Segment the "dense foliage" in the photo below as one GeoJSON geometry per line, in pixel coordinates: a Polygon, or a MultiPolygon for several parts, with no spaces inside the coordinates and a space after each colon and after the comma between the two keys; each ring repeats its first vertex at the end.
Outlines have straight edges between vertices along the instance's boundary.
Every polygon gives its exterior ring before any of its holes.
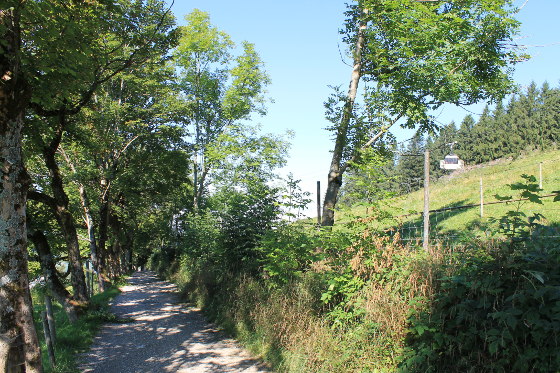
{"type": "MultiPolygon", "coordinates": [[[[0,338],[0,363],[9,367],[24,364],[29,372],[42,371],[36,332],[31,319],[28,279],[47,284],[39,290],[52,296],[62,307],[70,323],[77,323],[88,312],[92,293],[104,290],[125,274],[144,265],[155,251],[174,260],[177,248],[212,209],[218,214],[222,231],[217,252],[192,247],[233,272],[246,265],[240,261],[255,255],[254,245],[277,218],[276,189],[266,183],[275,180],[274,169],[284,164],[289,145],[283,136],[260,133],[260,129],[248,122],[253,113],[264,114],[264,89],[269,79],[254,45],[244,42],[241,54],[234,56],[234,45],[229,36],[211,25],[207,14],[196,10],[186,17],[187,25],[179,29],[165,2],[156,0],[130,1],[113,2],[10,1],[0,9],[0,31],[9,41],[1,44],[2,94],[18,102],[17,106],[1,98],[2,164],[13,163],[1,189],[4,211],[2,216],[10,216],[12,228],[0,237],[7,239],[0,266],[2,277],[0,338]],[[216,196],[206,204],[210,193],[216,196]]],[[[0,227],[8,229],[3,219],[0,227]]]]}
{"type": "Polygon", "coordinates": [[[359,0],[348,6],[346,25],[341,33],[350,50],[353,65],[348,93],[345,97],[338,89],[326,102],[327,119],[334,124],[328,128],[333,132],[335,140],[329,171],[327,188],[323,205],[322,226],[334,225],[334,214],[343,176],[362,151],[380,142],[391,127],[397,124],[407,128],[417,128],[422,132],[436,130],[439,126],[432,112],[445,104],[468,105],[483,101],[499,101],[513,88],[512,71],[514,65],[525,58],[514,41],[520,23],[515,18],[516,10],[511,0],[480,1],[476,0],[452,1],[359,0]],[[361,79],[366,85],[362,107],[358,106],[358,86],[361,79]]]}
{"type": "Polygon", "coordinates": [[[457,140],[456,152],[469,164],[477,164],[503,157],[516,157],[525,152],[529,152],[533,150],[545,150],[557,147],[560,141],[560,117],[559,113],[560,97],[560,88],[551,88],[546,82],[540,89],[533,82],[525,91],[513,96],[505,106],[498,104],[492,111],[486,107],[478,121],[473,121],[472,118],[466,117],[457,130],[457,140]]]}
{"type": "MultiPolygon", "coordinates": [[[[187,298],[203,307],[209,315],[245,341],[282,371],[428,371],[432,372],[501,371],[557,371],[560,367],[557,354],[560,319],[558,239],[539,239],[543,231],[548,229],[542,216],[526,216],[514,208],[498,221],[503,236],[499,241],[471,241],[450,251],[440,245],[427,253],[417,246],[403,246],[398,236],[374,227],[380,219],[390,219],[377,205],[370,218],[354,220],[333,230],[322,230],[300,223],[288,224],[275,220],[268,220],[274,228],[254,237],[250,217],[243,217],[239,224],[254,241],[237,240],[239,246],[230,246],[228,225],[222,225],[220,216],[206,215],[191,223],[196,229],[186,233],[187,241],[178,248],[175,255],[164,258],[156,252],[151,263],[179,283],[187,298]],[[230,259],[222,262],[223,250],[231,251],[238,265],[233,269],[230,259]],[[189,241],[208,250],[194,253],[189,241]]],[[[534,177],[523,175],[522,181],[510,185],[513,194],[530,198],[532,203],[540,203],[539,189],[534,177]]]]}
{"type": "Polygon", "coordinates": [[[458,262],[450,275],[441,278],[438,292],[429,308],[415,314],[411,320],[411,333],[408,340],[410,344],[404,365],[408,371],[457,372],[531,371],[538,372],[550,372],[559,370],[560,360],[557,353],[560,328],[560,298],[557,290],[560,285],[558,243],[541,242],[536,245],[514,250],[501,247],[489,252],[477,251],[463,253],[455,258],[458,262]]]}

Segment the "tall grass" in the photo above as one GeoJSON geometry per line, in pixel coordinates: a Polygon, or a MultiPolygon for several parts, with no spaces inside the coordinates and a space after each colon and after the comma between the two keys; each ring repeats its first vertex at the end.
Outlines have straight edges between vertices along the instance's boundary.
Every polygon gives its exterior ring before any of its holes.
{"type": "Polygon", "coordinates": [[[334,306],[321,301],[322,294],[329,288],[328,281],[336,264],[326,262],[316,263],[300,277],[282,286],[273,286],[265,280],[230,274],[224,277],[218,286],[202,271],[189,271],[187,266],[183,266],[171,277],[178,285],[187,299],[203,309],[209,317],[223,327],[225,331],[235,336],[255,354],[264,358],[275,370],[283,372],[314,372],[395,371],[401,359],[407,333],[407,321],[411,311],[424,306],[433,295],[433,279],[444,257],[440,250],[429,255],[419,250],[379,239],[373,250],[379,250],[376,255],[368,255],[372,248],[356,249],[350,260],[356,274],[369,281],[360,290],[351,296],[347,312],[352,308],[354,319],[334,325],[330,314],[334,306]]]}

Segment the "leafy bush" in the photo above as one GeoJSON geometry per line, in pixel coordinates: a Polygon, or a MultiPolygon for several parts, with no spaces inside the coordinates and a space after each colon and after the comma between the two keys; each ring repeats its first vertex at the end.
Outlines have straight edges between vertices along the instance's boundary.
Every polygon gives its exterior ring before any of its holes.
{"type": "Polygon", "coordinates": [[[508,251],[504,249],[481,253],[470,253],[452,275],[442,278],[440,292],[436,295],[431,308],[412,316],[409,340],[410,348],[403,366],[407,370],[433,372],[528,372],[551,372],[560,370],[560,356],[558,352],[560,337],[560,253],[559,247],[551,247],[545,250],[508,251]]]}
{"type": "MultiPolygon", "coordinates": [[[[517,200],[517,209],[510,211],[499,220],[501,231],[510,239],[496,247],[487,246],[484,250],[474,250],[456,254],[455,262],[448,266],[448,275],[439,279],[438,290],[430,305],[411,316],[408,349],[401,367],[404,371],[446,372],[560,372],[560,356],[557,351],[560,346],[560,243],[552,239],[541,239],[533,233],[546,228],[539,222],[543,216],[526,216],[520,212],[519,205],[525,201],[517,200]]],[[[533,203],[541,203],[539,195],[540,190],[533,176],[522,175],[524,182],[510,185],[511,189],[520,192],[520,196],[533,203]]]]}
{"type": "Polygon", "coordinates": [[[258,271],[260,253],[257,248],[261,239],[265,233],[271,230],[279,218],[280,210],[275,202],[277,190],[269,187],[263,183],[251,184],[249,191],[232,191],[227,194],[227,202],[219,214],[221,221],[221,247],[222,265],[229,270],[237,272],[249,272],[255,275],[258,271]]]}
{"type": "Polygon", "coordinates": [[[266,232],[260,242],[259,250],[263,255],[262,263],[265,277],[271,282],[271,285],[276,286],[282,285],[300,278],[302,274],[310,268],[311,264],[317,261],[321,256],[317,251],[318,240],[316,231],[307,230],[304,226],[298,225],[289,226],[287,225],[279,225],[277,229],[266,232]]]}
{"type": "MultiPolygon", "coordinates": [[[[456,249],[452,254],[445,247],[437,247],[428,253],[420,248],[401,245],[398,234],[391,236],[375,229],[375,221],[386,218],[382,210],[374,210],[371,216],[331,230],[321,230],[298,223],[280,223],[270,189],[262,188],[259,194],[250,195],[234,190],[218,214],[194,217],[190,220],[180,258],[175,256],[175,280],[189,297],[227,330],[237,336],[281,371],[301,372],[352,371],[501,372],[544,372],[560,370],[560,359],[557,354],[560,323],[560,242],[538,240],[538,233],[545,229],[544,221],[513,214],[506,215],[499,223],[510,242],[466,242],[463,250],[456,249]]],[[[535,200],[539,198],[531,177],[512,188],[535,200]]]]}

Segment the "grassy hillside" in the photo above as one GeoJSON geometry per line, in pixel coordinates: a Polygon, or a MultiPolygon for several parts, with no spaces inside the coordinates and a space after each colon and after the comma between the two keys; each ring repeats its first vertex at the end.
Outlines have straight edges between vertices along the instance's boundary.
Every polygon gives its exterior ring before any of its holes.
{"type": "MultiPolygon", "coordinates": [[[[454,172],[430,184],[430,210],[470,205],[478,205],[475,207],[449,210],[431,213],[430,217],[432,233],[440,237],[455,238],[466,233],[480,237],[487,237],[496,232],[496,221],[508,211],[519,209],[529,216],[535,213],[541,213],[546,219],[546,223],[557,226],[560,222],[560,203],[554,203],[552,198],[544,198],[542,206],[526,201],[514,203],[485,205],[482,218],[480,214],[480,184],[482,179],[484,203],[498,201],[494,195],[519,197],[517,191],[512,191],[507,184],[522,182],[521,174],[533,175],[539,180],[539,165],[542,165],[543,190],[541,196],[560,190],[560,150],[544,152],[534,152],[514,160],[510,159],[497,160],[486,164],[472,166],[454,172]]],[[[422,232],[423,190],[382,202],[382,209],[389,212],[392,218],[379,223],[382,228],[401,224],[401,235],[412,239],[421,238],[422,232]]],[[[366,217],[366,207],[353,207],[350,211],[341,211],[338,216],[339,222],[349,221],[351,215],[366,217]]],[[[371,214],[371,209],[367,212],[371,214]]]]}

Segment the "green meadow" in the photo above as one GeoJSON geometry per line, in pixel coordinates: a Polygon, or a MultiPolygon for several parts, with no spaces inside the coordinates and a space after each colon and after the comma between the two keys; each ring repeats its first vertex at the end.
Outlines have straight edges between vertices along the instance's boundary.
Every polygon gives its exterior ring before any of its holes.
{"type": "MultiPolygon", "coordinates": [[[[431,182],[429,200],[431,236],[438,239],[483,238],[491,238],[499,235],[497,228],[499,219],[510,211],[521,211],[528,217],[538,214],[542,215],[541,224],[554,226],[560,224],[560,203],[553,202],[554,197],[542,197],[540,204],[525,200],[498,204],[499,198],[509,196],[513,199],[520,199],[520,192],[511,189],[510,184],[525,182],[521,175],[533,175],[538,185],[542,174],[542,190],[537,194],[545,196],[560,190],[560,150],[544,152],[532,152],[516,159],[503,159],[484,164],[465,167],[431,182]],[[481,199],[481,182],[484,206],[482,212],[480,207],[481,199]]],[[[375,207],[362,205],[339,210],[337,218],[339,224],[347,223],[356,218],[371,218],[380,229],[397,229],[404,238],[421,239],[422,233],[422,213],[425,193],[422,189],[412,193],[381,201],[375,207]]]]}

